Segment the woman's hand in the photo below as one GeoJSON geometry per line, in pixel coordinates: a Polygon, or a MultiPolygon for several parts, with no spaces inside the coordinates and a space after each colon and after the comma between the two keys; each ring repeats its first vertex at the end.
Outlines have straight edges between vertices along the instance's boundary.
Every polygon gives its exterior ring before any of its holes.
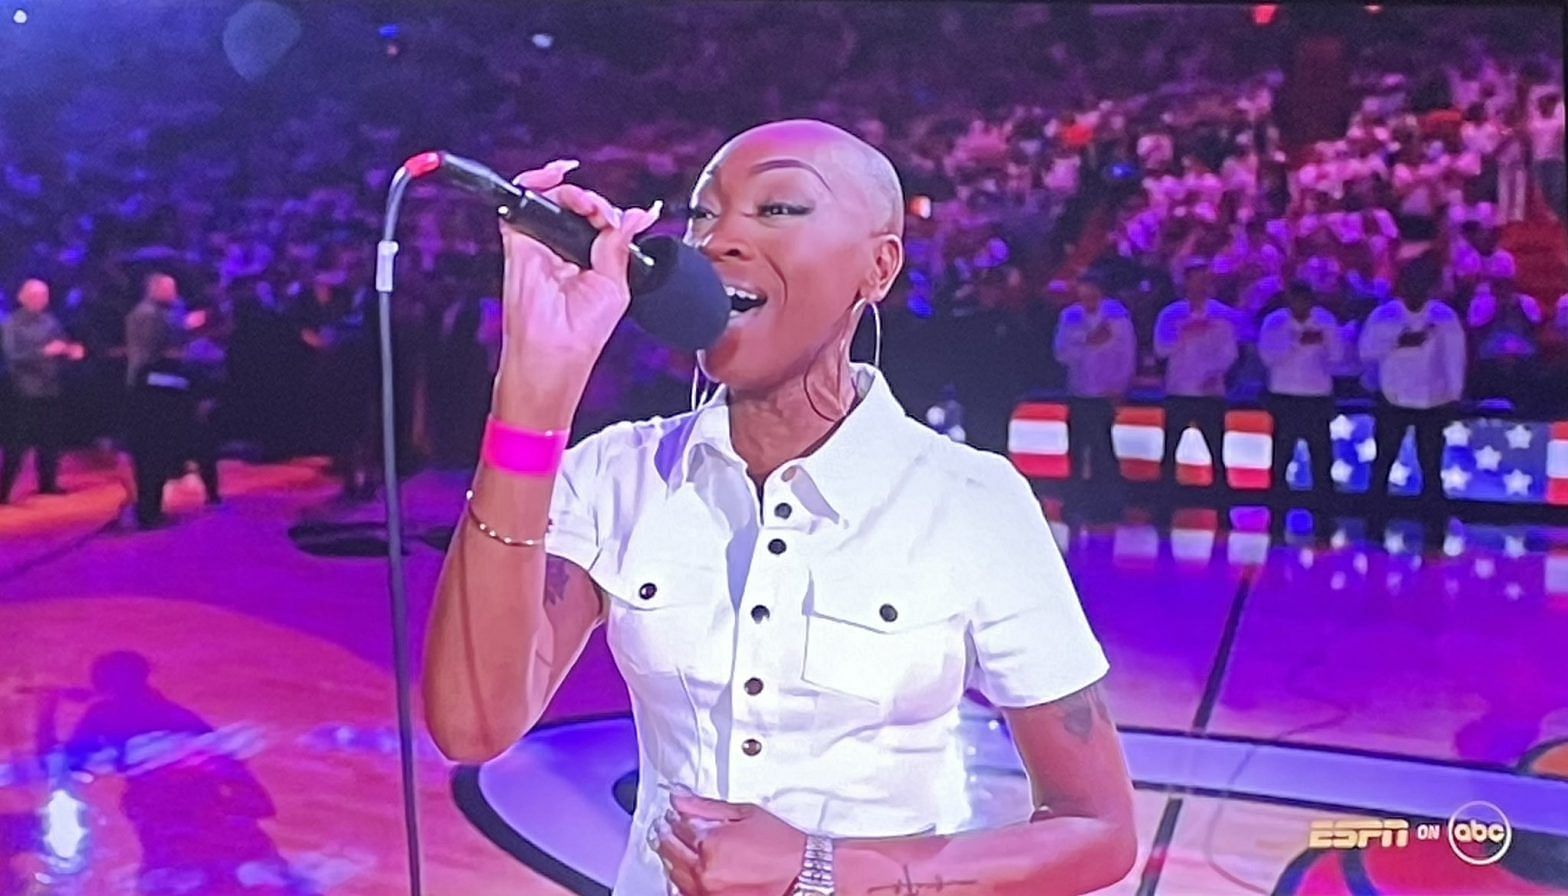
{"type": "Polygon", "coordinates": [[[590,267],[582,268],[565,261],[540,242],[504,224],[500,227],[504,252],[502,343],[495,407],[503,419],[518,416],[524,424],[547,408],[570,414],[596,360],[630,304],[627,269],[632,239],[656,221],[659,208],[620,210],[596,193],[562,182],[577,163],[567,159],[519,175],[514,182],[587,219],[600,231],[592,246],[590,267]]]}
{"type": "Polygon", "coordinates": [[[672,809],[654,823],[658,837],[655,848],[676,891],[681,896],[778,896],[787,892],[800,872],[806,840],[804,833],[756,804],[736,804],[679,792],[671,794],[672,809]]]}

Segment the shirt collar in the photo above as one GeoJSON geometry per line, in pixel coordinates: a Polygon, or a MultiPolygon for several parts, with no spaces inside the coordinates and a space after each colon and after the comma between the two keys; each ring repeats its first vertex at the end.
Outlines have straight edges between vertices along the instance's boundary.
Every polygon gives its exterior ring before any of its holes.
{"type": "MultiPolygon", "coordinates": [[[[874,365],[851,362],[851,370],[862,398],[824,444],[808,456],[786,462],[781,469],[799,468],[841,521],[862,519],[892,487],[895,472],[913,457],[919,445],[910,437],[909,419],[882,374],[874,365]]],[[[739,469],[744,466],[731,441],[727,387],[721,384],[712,397],[692,414],[683,427],[685,438],[679,445],[677,459],[667,483],[671,492],[691,479],[700,452],[721,455],[739,469]]]]}

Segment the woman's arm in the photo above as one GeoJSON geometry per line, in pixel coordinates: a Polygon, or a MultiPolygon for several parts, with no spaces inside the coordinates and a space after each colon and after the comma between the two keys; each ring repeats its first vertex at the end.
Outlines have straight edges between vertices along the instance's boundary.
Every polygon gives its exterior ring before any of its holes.
{"type": "MultiPolygon", "coordinates": [[[[559,558],[588,556],[597,536],[594,521],[579,492],[599,475],[597,444],[584,440],[566,453],[554,475],[517,475],[496,468],[488,456],[473,479],[472,515],[513,539],[547,537],[558,554],[547,557],[540,546],[507,546],[485,535],[470,520],[461,518],[438,581],[423,675],[424,714],[432,737],[447,757],[468,762],[484,761],[504,751],[535,723],[603,613],[603,597],[584,569],[587,564],[559,558]]],[[[554,198],[598,227],[591,270],[563,263],[544,246],[503,225],[504,355],[496,381],[491,413],[500,424],[533,432],[569,430],[594,364],[630,301],[625,274],[631,239],[654,222],[657,212],[632,209],[623,215],[599,196],[559,182],[574,163],[554,163],[520,176],[517,182],[554,198]]]]}
{"type": "Polygon", "coordinates": [[[1052,703],[1002,710],[1030,780],[1035,810],[1029,821],[998,828],[950,835],[884,839],[842,839],[835,842],[836,892],[845,896],[873,896],[902,892],[935,892],[939,885],[943,893],[1047,896],[1086,893],[1118,882],[1132,870],[1137,854],[1131,784],[1117,734],[1096,684],[1052,703]]]}
{"type": "MultiPolygon", "coordinates": [[[[1066,896],[1098,890],[1127,876],[1138,853],[1132,817],[1131,786],[1114,727],[1094,685],[1064,698],[1047,704],[1004,710],[1030,779],[1035,810],[1028,821],[992,829],[951,835],[835,839],[835,893],[839,896],[892,896],[939,891],[980,896],[1066,896]]],[[[736,804],[683,792],[670,793],[671,810],[655,823],[656,849],[676,890],[682,895],[783,892],[799,872],[806,834],[756,804],[736,804]]]]}
{"type": "MultiPolygon", "coordinates": [[[[462,762],[483,762],[504,751],[536,723],[601,617],[602,598],[588,574],[575,564],[535,547],[507,547],[481,535],[466,518],[460,520],[437,585],[437,598],[428,637],[423,686],[425,718],[433,738],[446,756],[462,762]]],[[[554,484],[550,478],[522,478],[481,468],[475,480],[474,513],[501,532],[535,535],[545,529],[554,484]]]]}

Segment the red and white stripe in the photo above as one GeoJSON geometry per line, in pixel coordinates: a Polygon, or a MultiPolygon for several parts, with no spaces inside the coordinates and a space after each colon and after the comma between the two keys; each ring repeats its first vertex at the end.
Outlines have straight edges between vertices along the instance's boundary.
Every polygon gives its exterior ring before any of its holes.
{"type": "Polygon", "coordinates": [[[1181,508],[1173,512],[1170,533],[1170,542],[1173,558],[1179,562],[1207,564],[1211,560],[1219,526],[1218,511],[1208,508],[1181,508]]]}
{"type": "Polygon", "coordinates": [[[1134,481],[1153,481],[1159,479],[1163,445],[1163,410],[1157,407],[1118,407],[1112,430],[1113,445],[1125,478],[1134,481]]]}
{"type": "Polygon", "coordinates": [[[1547,478],[1546,499],[1547,503],[1557,505],[1568,505],[1568,422],[1556,422],[1551,425],[1545,465],[1547,478]]]}
{"type": "MultiPolygon", "coordinates": [[[[1223,449],[1227,463],[1229,485],[1239,489],[1268,489],[1271,480],[1273,421],[1265,411],[1229,411],[1223,449]]],[[[1157,407],[1126,407],[1118,410],[1113,432],[1113,442],[1126,479],[1138,481],[1151,481],[1159,478],[1164,442],[1164,410],[1157,407]]],[[[1196,429],[1187,428],[1176,448],[1177,481],[1183,485],[1206,486],[1213,482],[1213,466],[1210,448],[1196,429]]]]}
{"type": "MultiPolygon", "coordinates": [[[[1271,479],[1273,420],[1267,412],[1255,410],[1236,410],[1227,413],[1223,449],[1229,485],[1238,490],[1262,490],[1270,487],[1271,479]]],[[[1276,474],[1283,477],[1286,471],[1280,470],[1276,474]]]]}
{"type": "Polygon", "coordinates": [[[1026,477],[1048,479],[1066,479],[1070,474],[1070,460],[1068,454],[1067,405],[1051,402],[1024,402],[1016,407],[1009,424],[1008,453],[1016,468],[1026,477]]]}

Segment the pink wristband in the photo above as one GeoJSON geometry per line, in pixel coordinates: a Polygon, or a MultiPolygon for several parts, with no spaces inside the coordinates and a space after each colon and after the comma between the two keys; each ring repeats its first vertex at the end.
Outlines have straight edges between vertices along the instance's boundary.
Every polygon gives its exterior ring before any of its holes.
{"type": "Polygon", "coordinates": [[[487,421],[482,447],[482,461],[493,468],[516,475],[529,476],[553,476],[559,469],[569,435],[567,430],[556,430],[540,432],[510,426],[490,415],[487,421]]]}

